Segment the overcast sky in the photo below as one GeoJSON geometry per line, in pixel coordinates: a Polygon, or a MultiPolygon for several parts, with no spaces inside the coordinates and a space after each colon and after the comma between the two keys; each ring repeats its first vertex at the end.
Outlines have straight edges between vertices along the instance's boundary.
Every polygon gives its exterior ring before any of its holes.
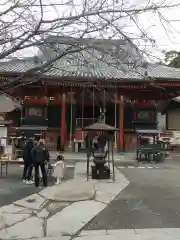
{"type": "MultiPolygon", "coordinates": [[[[147,14],[147,13],[143,14],[139,16],[139,20],[141,24],[144,29],[148,29],[148,34],[154,38],[158,47],[158,49],[156,48],[152,48],[152,46],[147,46],[153,54],[154,55],[162,57],[163,56],[162,51],[176,50],[180,50],[180,7],[174,7],[176,8],[164,9],[162,12],[167,20],[169,20],[169,22],[165,21],[161,22],[158,16],[152,13],[147,14]]],[[[171,4],[175,3],[179,2],[177,1],[171,0],[171,4]]]]}
{"type": "MultiPolygon", "coordinates": [[[[155,56],[159,58],[163,58],[163,51],[176,50],[180,50],[180,7],[175,7],[173,8],[168,8],[161,10],[162,16],[160,17],[158,13],[152,12],[150,13],[146,12],[142,14],[137,16],[138,27],[129,19],[120,19],[119,25],[125,26],[122,30],[132,39],[136,38],[139,40],[135,40],[135,42],[139,48],[143,49],[150,52],[152,56],[155,56]],[[155,40],[155,45],[153,48],[151,42],[142,40],[138,28],[145,30],[149,37],[155,40]]],[[[52,3],[50,4],[59,4],[53,7],[49,6],[44,8],[44,19],[53,19],[57,17],[66,15],[67,17],[71,13],[72,15],[72,7],[59,5],[61,3],[68,0],[41,0],[45,4],[52,3]]],[[[160,2],[169,5],[179,3],[179,0],[142,0],[123,0],[124,6],[127,7],[138,8],[144,6],[148,4],[151,5],[152,3],[159,4],[160,2]]],[[[74,5],[78,5],[86,0],[74,0],[74,5]]],[[[122,0],[115,0],[117,7],[121,6],[122,0]]],[[[35,51],[29,51],[29,48],[28,51],[23,52],[23,55],[28,55],[33,53],[35,51]]],[[[36,10],[35,16],[38,18],[40,10],[36,10]]],[[[5,4],[3,7],[3,1],[0,4],[0,9],[5,8],[5,4]]],[[[112,0],[106,0],[111,7],[112,0]]],[[[82,7],[76,7],[76,12],[82,7]]],[[[91,2],[98,0],[87,0],[91,2]]],[[[6,16],[7,20],[10,16],[6,16]]],[[[22,2],[28,0],[21,0],[22,2]]],[[[8,4],[12,3],[10,0],[8,4]]],[[[8,0],[2,0],[5,2],[8,0]]],[[[36,9],[34,7],[33,11],[36,9]]],[[[37,4],[39,1],[37,0],[37,4]]],[[[76,32],[78,33],[78,29],[76,32]]]]}
{"type": "MultiPolygon", "coordinates": [[[[176,50],[180,50],[180,6],[176,7],[166,8],[160,11],[162,15],[160,17],[159,13],[151,12],[146,12],[142,14],[138,15],[137,19],[138,25],[141,29],[144,29],[148,36],[155,40],[155,46],[152,46],[152,43],[144,41],[145,40],[140,40],[140,34],[136,26],[128,19],[122,19],[120,24],[125,25],[124,31],[129,35],[131,32],[130,37],[134,38],[138,37],[138,40],[134,42],[142,49],[146,49],[146,51],[150,51],[152,54],[152,56],[157,56],[159,59],[164,57],[163,51],[176,50]]],[[[124,6],[126,7],[139,8],[143,6],[147,6],[148,3],[150,5],[154,3],[158,5],[162,4],[167,5],[171,5],[180,4],[180,0],[123,0],[124,6]]],[[[61,12],[68,14],[69,7],[65,8],[65,10],[62,9],[62,6],[57,6],[56,8],[59,15],[63,14],[61,12]]],[[[52,18],[49,13],[49,7],[46,13],[46,18],[52,18]]],[[[74,2],[77,4],[85,0],[75,0],[74,2]]],[[[51,3],[56,3],[61,1],[55,0],[51,0],[51,3]]],[[[122,0],[116,0],[117,4],[121,4],[122,0]]],[[[108,0],[110,4],[112,0],[108,0]]],[[[42,0],[47,1],[49,0],[42,0]]],[[[60,0],[63,1],[65,0],[60,0]]]]}

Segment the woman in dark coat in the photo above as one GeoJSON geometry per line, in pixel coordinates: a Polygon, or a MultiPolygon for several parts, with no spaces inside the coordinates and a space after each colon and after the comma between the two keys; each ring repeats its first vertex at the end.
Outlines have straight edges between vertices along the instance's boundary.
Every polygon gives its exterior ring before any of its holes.
{"type": "Polygon", "coordinates": [[[24,163],[23,178],[23,182],[29,184],[33,183],[32,179],[31,181],[32,176],[33,162],[31,154],[31,152],[33,148],[33,141],[32,139],[28,139],[25,143],[23,147],[23,157],[24,163]]]}
{"type": "Polygon", "coordinates": [[[37,145],[32,149],[31,156],[32,156],[35,169],[35,186],[38,187],[39,187],[40,178],[39,175],[39,168],[41,168],[43,183],[44,186],[47,186],[47,176],[46,167],[46,162],[49,162],[49,152],[46,148],[45,145],[45,141],[42,139],[40,139],[37,145]]]}

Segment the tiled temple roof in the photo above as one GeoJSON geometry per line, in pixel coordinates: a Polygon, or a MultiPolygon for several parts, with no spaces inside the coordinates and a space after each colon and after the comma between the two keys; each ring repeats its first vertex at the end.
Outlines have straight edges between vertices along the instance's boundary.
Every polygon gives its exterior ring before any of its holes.
{"type": "MultiPolygon", "coordinates": [[[[144,60],[135,46],[127,41],[121,40],[83,40],[83,47],[85,43],[88,48],[68,54],[54,62],[47,70],[42,73],[42,76],[53,78],[75,79],[76,77],[87,79],[101,79],[118,81],[123,80],[145,80],[145,71],[149,77],[156,80],[180,80],[180,69],[173,68],[162,65],[149,63],[144,65],[144,60]]],[[[42,66],[46,62],[57,56],[64,48],[68,46],[67,41],[58,43],[54,40],[51,44],[52,48],[48,47],[44,47],[42,50],[43,54],[37,58],[20,59],[16,59],[6,62],[0,62],[0,73],[4,74],[9,73],[24,73],[28,71],[33,74],[34,72],[30,70],[42,66]]]]}
{"type": "Polygon", "coordinates": [[[4,94],[0,95],[0,113],[5,113],[13,111],[13,110],[21,108],[21,104],[20,101],[17,100],[10,97],[11,96],[5,96],[7,95],[4,94]]]}

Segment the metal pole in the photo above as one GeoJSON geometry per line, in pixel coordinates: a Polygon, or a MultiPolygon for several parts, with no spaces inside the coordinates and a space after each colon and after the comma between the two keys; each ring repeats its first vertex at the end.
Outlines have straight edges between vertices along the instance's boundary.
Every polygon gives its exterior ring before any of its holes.
{"type": "MultiPolygon", "coordinates": [[[[115,119],[115,128],[117,128],[117,91],[115,94],[115,113],[114,111],[115,119]]],[[[117,132],[115,132],[115,139],[114,148],[117,149],[117,132]]]]}
{"type": "Polygon", "coordinates": [[[124,97],[125,96],[121,95],[119,101],[119,123],[120,133],[119,137],[120,151],[124,151],[124,97]]]}
{"type": "Polygon", "coordinates": [[[69,148],[72,148],[72,119],[73,105],[73,101],[72,90],[72,86],[71,89],[71,104],[70,108],[71,106],[70,111],[71,118],[70,121],[70,135],[69,148]]]}
{"type": "Polygon", "coordinates": [[[108,138],[108,166],[110,171],[111,171],[110,166],[110,142],[108,138]]]}
{"type": "Polygon", "coordinates": [[[100,121],[102,122],[103,121],[102,116],[103,118],[103,111],[100,107],[100,121]]]}
{"type": "Polygon", "coordinates": [[[21,108],[20,110],[21,112],[20,111],[21,117],[21,125],[23,125],[23,106],[24,102],[22,100],[21,104],[21,108]]]}
{"type": "Polygon", "coordinates": [[[105,95],[106,93],[104,88],[104,93],[103,106],[104,122],[105,124],[106,120],[106,97],[105,99],[106,96],[105,95]]]}
{"type": "Polygon", "coordinates": [[[112,161],[113,175],[113,181],[115,181],[115,170],[114,157],[114,153],[113,144],[113,140],[112,142],[112,161]]]}
{"type": "Polygon", "coordinates": [[[87,165],[86,178],[87,182],[89,179],[89,166],[90,156],[89,151],[89,147],[90,143],[89,145],[90,141],[88,137],[88,143],[87,156],[87,165]]]}
{"type": "Polygon", "coordinates": [[[94,100],[95,96],[94,89],[93,87],[93,124],[94,122],[94,117],[95,113],[94,109],[95,99],[94,100]]]}
{"type": "MultiPolygon", "coordinates": [[[[82,124],[82,128],[83,130],[84,126],[84,89],[83,87],[82,98],[82,119],[81,120],[82,124]]],[[[84,146],[83,142],[84,138],[84,131],[82,130],[82,143],[81,146],[84,146]]]]}

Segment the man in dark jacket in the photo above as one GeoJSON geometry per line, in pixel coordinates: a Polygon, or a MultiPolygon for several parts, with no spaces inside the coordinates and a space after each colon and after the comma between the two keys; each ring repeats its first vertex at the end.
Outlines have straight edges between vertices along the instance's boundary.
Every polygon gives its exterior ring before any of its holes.
{"type": "Polygon", "coordinates": [[[43,181],[43,185],[46,186],[47,186],[47,175],[45,167],[47,161],[48,163],[49,159],[49,152],[45,147],[45,141],[42,139],[40,139],[38,144],[32,149],[31,156],[32,156],[35,169],[35,186],[38,187],[39,187],[39,180],[40,182],[39,173],[39,166],[41,169],[43,181]]]}
{"type": "Polygon", "coordinates": [[[23,178],[23,182],[29,184],[33,183],[31,179],[32,175],[33,163],[31,155],[31,152],[33,147],[33,143],[32,139],[28,139],[25,143],[23,147],[23,155],[24,165],[23,178]]]}

